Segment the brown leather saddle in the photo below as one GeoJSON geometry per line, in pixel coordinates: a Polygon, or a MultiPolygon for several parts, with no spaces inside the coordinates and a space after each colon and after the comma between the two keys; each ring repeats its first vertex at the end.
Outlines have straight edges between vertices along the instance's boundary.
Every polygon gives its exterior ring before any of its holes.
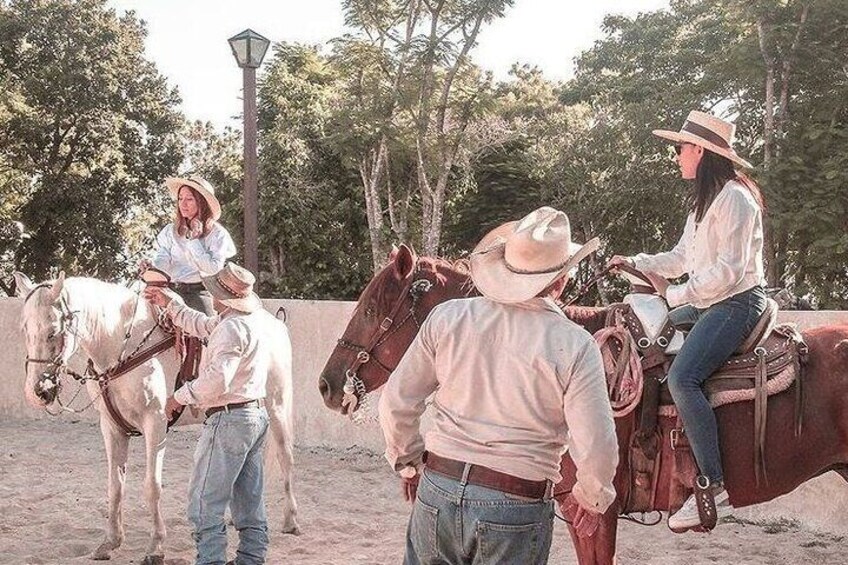
{"type": "MultiPolygon", "coordinates": [[[[669,507],[679,507],[694,484],[697,468],[685,437],[685,432],[665,381],[672,358],[666,351],[676,330],[668,320],[655,337],[648,336],[642,323],[629,305],[619,304],[610,308],[606,325],[624,325],[633,340],[631,344],[640,354],[644,383],[639,410],[628,451],[631,477],[622,513],[647,512],[656,508],[657,490],[660,473],[660,461],[664,455],[674,459],[675,476],[683,483],[670,497],[669,507]]],[[[757,482],[765,477],[765,446],[768,396],[785,390],[794,382],[796,386],[795,433],[800,433],[802,422],[802,366],[806,358],[807,348],[799,332],[790,325],[776,325],[777,304],[770,299],[766,310],[751,333],[736,352],[705,384],[705,391],[713,407],[733,402],[754,401],[754,454],[757,482]]],[[[621,343],[609,342],[616,357],[622,348],[621,343]]]]}

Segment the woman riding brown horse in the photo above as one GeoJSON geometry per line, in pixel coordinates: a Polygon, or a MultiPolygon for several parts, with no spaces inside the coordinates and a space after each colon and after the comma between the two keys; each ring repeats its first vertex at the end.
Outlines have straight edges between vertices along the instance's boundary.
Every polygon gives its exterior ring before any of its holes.
{"type": "MultiPolygon", "coordinates": [[[[809,348],[809,360],[804,372],[803,430],[796,436],[794,432],[795,403],[793,387],[769,399],[766,444],[768,482],[757,483],[753,458],[754,425],[750,401],[720,406],[716,411],[725,470],[725,484],[735,508],[767,501],[790,492],[806,481],[828,471],[836,471],[848,481],[848,325],[815,328],[802,334],[809,348]]],[[[439,302],[475,293],[464,266],[433,258],[418,258],[403,245],[393,256],[391,262],[375,276],[363,292],[347,328],[319,378],[319,389],[328,408],[347,414],[356,409],[367,394],[385,383],[416,334],[418,324],[439,302]]],[[[571,532],[580,565],[614,563],[617,519],[623,509],[630,482],[630,465],[626,451],[634,431],[638,410],[615,420],[620,449],[620,462],[615,481],[618,498],[606,514],[596,534],[589,538],[578,538],[571,532]]],[[[566,307],[565,313],[591,332],[603,328],[607,311],[601,308],[566,307]]],[[[671,511],[670,467],[660,469],[653,510],[671,511]]],[[[574,483],[574,467],[567,453],[562,460],[563,480],[554,491],[559,501],[564,499],[574,483]]]]}

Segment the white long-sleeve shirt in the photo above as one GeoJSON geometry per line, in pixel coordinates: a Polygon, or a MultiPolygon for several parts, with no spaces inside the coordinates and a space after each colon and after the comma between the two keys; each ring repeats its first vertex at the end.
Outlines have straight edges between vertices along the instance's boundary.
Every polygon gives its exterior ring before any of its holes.
{"type": "Polygon", "coordinates": [[[380,422],[386,441],[386,458],[395,469],[420,462],[425,449],[438,455],[479,465],[529,480],[560,481],[560,460],[567,447],[577,467],[577,483],[572,492],[582,507],[603,513],[616,497],[612,481],[618,461],[618,447],[600,352],[591,334],[567,319],[552,301],[538,298],[525,303],[505,305],[482,298],[452,300],[437,306],[423,323],[419,333],[384,388],[380,403],[380,422]],[[433,392],[433,427],[423,440],[419,427],[427,398],[433,392]]]}
{"type": "Polygon", "coordinates": [[[651,271],[668,278],[676,278],[688,273],[688,280],[683,284],[669,286],[666,293],[666,300],[671,307],[687,304],[703,309],[732,296],[764,283],[763,250],[763,229],[762,210],[749,191],[737,181],[729,181],[718,194],[704,215],[700,223],[696,225],[694,213],[689,213],[682,237],[672,251],[651,255],[642,253],[633,257],[635,267],[641,271],[651,271]]]}
{"type": "Polygon", "coordinates": [[[161,230],[156,238],[157,248],[151,264],[155,267],[169,274],[173,283],[200,283],[202,277],[214,275],[222,269],[227,259],[236,255],[235,245],[227,230],[217,222],[214,222],[210,231],[206,236],[190,240],[177,234],[174,227],[174,223],[170,223],[161,230]]]}
{"type": "Polygon", "coordinates": [[[211,317],[185,306],[180,300],[173,299],[167,309],[175,324],[192,336],[209,339],[202,356],[197,379],[186,383],[174,393],[175,399],[182,404],[197,405],[203,409],[265,398],[267,375],[280,350],[285,350],[282,359],[288,359],[288,370],[291,370],[291,347],[286,326],[264,309],[248,314],[230,310],[223,314],[211,317]]]}

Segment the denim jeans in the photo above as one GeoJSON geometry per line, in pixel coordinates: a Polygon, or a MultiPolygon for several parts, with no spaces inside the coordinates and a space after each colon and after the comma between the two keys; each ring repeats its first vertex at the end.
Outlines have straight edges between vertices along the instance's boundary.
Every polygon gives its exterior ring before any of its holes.
{"type": "Polygon", "coordinates": [[[669,312],[670,321],[679,329],[690,330],[686,340],[671,365],[668,376],[669,388],[684,424],[687,436],[700,471],[714,482],[723,481],[723,474],[715,414],[702,388],[703,382],[733,354],[753,330],[766,307],[766,296],[764,290],[758,286],[728,298],[702,311],[686,304],[669,312]]]}
{"type": "Polygon", "coordinates": [[[420,481],[407,532],[405,565],[479,565],[498,564],[531,565],[547,563],[552,537],[554,508],[552,499],[536,500],[517,497],[495,490],[462,482],[425,469],[420,481]]]}
{"type": "Polygon", "coordinates": [[[197,546],[197,565],[224,565],[226,561],[227,536],[224,517],[228,505],[233,523],[238,532],[239,542],[235,562],[239,565],[264,564],[269,541],[264,501],[263,452],[269,421],[265,408],[251,407],[218,412],[205,420],[194,456],[195,463],[189,489],[188,517],[194,527],[193,536],[197,546]]]}

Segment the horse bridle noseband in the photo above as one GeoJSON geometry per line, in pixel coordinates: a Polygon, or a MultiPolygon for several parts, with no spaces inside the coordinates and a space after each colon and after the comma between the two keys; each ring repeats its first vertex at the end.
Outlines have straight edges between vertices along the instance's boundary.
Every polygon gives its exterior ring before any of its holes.
{"type": "Polygon", "coordinates": [[[338,340],[337,346],[357,352],[354,360],[345,371],[344,397],[342,401],[343,406],[350,405],[350,413],[354,410],[357,404],[366,393],[370,392],[358,374],[359,369],[364,365],[372,361],[385,372],[389,375],[394,370],[378,360],[374,354],[376,348],[380,346],[411,319],[419,330],[422,325],[416,314],[416,308],[421,297],[432,289],[433,282],[425,278],[417,278],[420,270],[420,264],[417,260],[414,271],[409,281],[400,294],[397,302],[391,310],[389,315],[384,318],[366,345],[362,345],[349,341],[343,337],[338,340]],[[395,321],[406,301],[407,295],[412,299],[407,313],[397,324],[395,321]]]}

